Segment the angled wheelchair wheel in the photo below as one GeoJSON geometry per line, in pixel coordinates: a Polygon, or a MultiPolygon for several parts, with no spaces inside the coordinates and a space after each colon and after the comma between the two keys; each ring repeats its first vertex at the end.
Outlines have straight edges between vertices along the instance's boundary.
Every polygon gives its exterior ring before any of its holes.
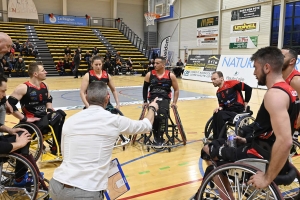
{"type": "Polygon", "coordinates": [[[179,131],[181,135],[183,144],[186,145],[186,141],[187,141],[186,135],[182,125],[182,123],[177,110],[177,107],[173,105],[172,107],[175,118],[176,123],[179,131]]]}
{"type": "Polygon", "coordinates": [[[245,126],[252,124],[255,120],[255,118],[250,115],[245,116],[241,117],[236,123],[235,126],[235,134],[238,135],[239,135],[239,132],[242,127],[245,126]]]}
{"type": "Polygon", "coordinates": [[[1,168],[0,175],[1,179],[0,186],[1,190],[0,195],[0,199],[6,200],[17,200],[21,199],[30,200],[36,199],[38,191],[38,176],[32,164],[24,157],[18,154],[13,153],[9,154],[0,154],[0,170],[1,168]],[[16,183],[15,179],[22,179],[21,183],[16,183]],[[15,167],[18,162],[18,169],[15,167]]]}
{"type": "MultiPolygon", "coordinates": [[[[142,111],[140,115],[139,120],[142,120],[144,118],[147,108],[147,107],[145,104],[142,108],[142,111]]],[[[138,135],[133,135],[132,140],[132,144],[134,144],[136,140],[137,136],[138,135]]]]}
{"type": "Polygon", "coordinates": [[[207,176],[202,182],[195,199],[199,200],[212,199],[272,199],[276,200],[278,199],[282,199],[281,194],[276,184],[272,182],[269,186],[261,190],[256,189],[250,185],[246,184],[252,175],[256,174],[257,170],[253,167],[249,165],[234,163],[230,163],[221,166],[217,168],[210,172],[207,176]]]}
{"type": "Polygon", "coordinates": [[[296,169],[294,165],[290,164],[295,170],[296,172],[296,178],[288,185],[278,185],[278,187],[284,199],[291,200],[300,199],[300,183],[299,185],[300,178],[300,174],[298,170],[296,169]]]}
{"type": "Polygon", "coordinates": [[[207,122],[205,126],[204,132],[205,138],[209,138],[213,136],[213,129],[212,125],[213,117],[211,117],[207,122]]]}
{"type": "MultiPolygon", "coordinates": [[[[130,138],[125,137],[124,135],[120,134],[118,139],[117,139],[115,143],[115,147],[122,147],[123,151],[125,150],[125,145],[129,143],[130,142],[130,138]]],[[[113,114],[114,114],[122,116],[124,116],[122,112],[118,109],[116,108],[114,108],[109,111],[113,114]]]]}
{"type": "Polygon", "coordinates": [[[40,130],[35,124],[27,122],[22,122],[14,126],[14,128],[23,128],[27,130],[31,135],[32,138],[29,151],[31,151],[30,152],[36,161],[39,159],[43,150],[43,136],[40,130]]]}

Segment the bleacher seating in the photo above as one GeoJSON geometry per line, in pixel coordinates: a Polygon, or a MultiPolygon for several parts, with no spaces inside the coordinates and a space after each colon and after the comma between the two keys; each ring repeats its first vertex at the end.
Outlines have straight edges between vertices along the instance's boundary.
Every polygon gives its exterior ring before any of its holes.
{"type": "MultiPolygon", "coordinates": [[[[22,45],[28,38],[28,36],[25,29],[24,24],[20,23],[14,23],[0,22],[0,26],[1,32],[7,33],[12,39],[14,43],[18,38],[20,44],[22,45]]],[[[29,63],[36,61],[34,56],[25,56],[24,54],[23,59],[24,60],[26,67],[26,71],[24,72],[27,72],[27,70],[29,63]]],[[[21,53],[19,52],[15,52],[15,59],[21,53]]],[[[14,76],[16,75],[16,71],[14,70],[12,70],[12,76],[14,76]]],[[[27,75],[27,73],[24,74],[27,75]]]]}
{"type": "Polygon", "coordinates": [[[114,48],[118,51],[125,61],[127,61],[128,57],[131,57],[131,59],[133,63],[133,69],[136,71],[143,71],[143,65],[148,63],[149,62],[147,58],[124,36],[119,30],[115,28],[111,28],[109,29],[105,27],[98,27],[98,28],[107,39],[114,48]]]}
{"type": "MultiPolygon", "coordinates": [[[[148,59],[116,28],[100,27],[91,27],[77,26],[59,25],[39,24],[13,23],[0,23],[3,32],[5,32],[11,36],[13,40],[19,39],[21,44],[27,40],[28,36],[26,32],[25,25],[29,25],[34,26],[38,38],[45,41],[55,64],[57,64],[60,59],[64,59],[64,50],[68,45],[70,48],[73,56],[73,52],[80,46],[82,53],[82,59],[80,65],[79,71],[86,72],[88,67],[87,63],[83,58],[87,50],[91,53],[94,47],[98,47],[100,56],[104,56],[107,50],[103,43],[97,37],[91,29],[98,29],[114,48],[114,49],[120,53],[124,61],[127,61],[128,57],[131,57],[133,62],[133,69],[136,71],[142,71],[142,66],[146,63],[148,63],[148,59]]],[[[31,62],[35,61],[35,57],[26,57],[24,58],[26,66],[31,62]]],[[[66,72],[70,72],[70,69],[66,69],[66,72]]],[[[19,55],[17,51],[15,55],[19,55]]]]}

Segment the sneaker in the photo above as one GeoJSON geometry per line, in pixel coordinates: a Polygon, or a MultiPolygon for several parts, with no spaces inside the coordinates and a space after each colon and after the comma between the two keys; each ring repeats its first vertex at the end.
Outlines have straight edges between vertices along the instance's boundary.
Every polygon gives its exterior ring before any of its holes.
{"type": "Polygon", "coordinates": [[[51,154],[56,155],[57,155],[57,148],[54,146],[50,148],[51,154]]]}
{"type": "Polygon", "coordinates": [[[27,171],[26,173],[21,181],[18,181],[14,180],[13,182],[13,186],[18,187],[24,187],[28,185],[29,183],[29,185],[33,185],[33,180],[31,174],[30,175],[27,171]]]}

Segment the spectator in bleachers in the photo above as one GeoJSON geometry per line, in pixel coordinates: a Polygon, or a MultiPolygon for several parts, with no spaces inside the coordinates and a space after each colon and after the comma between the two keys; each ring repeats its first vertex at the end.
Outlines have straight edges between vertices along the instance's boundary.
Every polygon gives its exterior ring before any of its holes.
{"type": "Polygon", "coordinates": [[[150,71],[154,70],[154,61],[152,58],[149,62],[148,67],[148,72],[152,72],[150,71]]]}
{"type": "Polygon", "coordinates": [[[98,47],[94,47],[94,50],[93,48],[92,53],[94,56],[99,54],[99,49],[96,48],[98,47]]]}
{"type": "Polygon", "coordinates": [[[79,46],[78,47],[74,52],[74,57],[73,59],[75,67],[74,68],[75,77],[73,78],[78,78],[78,72],[82,78],[82,74],[79,70],[81,57],[81,50],[79,46]]]}
{"type": "Polygon", "coordinates": [[[125,73],[130,74],[131,74],[133,63],[131,59],[131,58],[130,56],[126,62],[127,72],[125,73]]]}
{"type": "Polygon", "coordinates": [[[60,76],[61,74],[61,76],[65,75],[65,72],[63,59],[60,59],[56,66],[56,68],[60,76]]]}
{"type": "Polygon", "coordinates": [[[25,44],[28,48],[28,46],[30,42],[28,38],[23,44],[25,44]]]}
{"type": "Polygon", "coordinates": [[[122,71],[122,63],[120,59],[121,58],[117,58],[116,60],[115,73],[116,74],[120,74],[122,71]]]}
{"type": "Polygon", "coordinates": [[[114,69],[109,59],[110,58],[106,58],[105,62],[103,66],[103,70],[104,70],[110,74],[110,75],[114,75],[114,69]]]}
{"type": "Polygon", "coordinates": [[[23,76],[26,74],[24,74],[26,66],[25,67],[25,63],[22,57],[18,56],[18,60],[15,64],[15,68],[17,76],[23,76]]]}
{"type": "Polygon", "coordinates": [[[28,56],[28,48],[26,44],[25,43],[21,46],[20,50],[20,54],[21,56],[25,55],[28,56]]]}
{"type": "Polygon", "coordinates": [[[1,61],[4,72],[4,74],[8,76],[9,77],[11,77],[11,68],[8,62],[7,63],[7,58],[5,58],[3,57],[1,61]]]}
{"type": "Polygon", "coordinates": [[[111,59],[111,54],[107,49],[104,59],[106,60],[108,58],[110,61],[111,59]]]}
{"type": "Polygon", "coordinates": [[[68,45],[64,50],[64,57],[70,59],[71,57],[71,51],[68,45]]]}
{"type": "Polygon", "coordinates": [[[16,52],[20,52],[21,44],[20,46],[19,40],[16,40],[14,44],[14,48],[16,52]]]}
{"type": "Polygon", "coordinates": [[[64,69],[71,69],[72,70],[70,67],[70,63],[69,58],[65,58],[64,61],[64,69]]]}
{"type": "Polygon", "coordinates": [[[12,70],[14,70],[16,61],[14,55],[15,54],[10,53],[9,57],[7,58],[7,62],[8,62],[12,70]]]}
{"type": "Polygon", "coordinates": [[[87,62],[88,66],[88,71],[90,68],[90,59],[92,56],[89,51],[86,51],[85,55],[84,56],[84,60],[87,62]]]}
{"type": "Polygon", "coordinates": [[[28,48],[28,55],[30,56],[34,56],[35,58],[37,54],[37,50],[36,50],[34,45],[30,42],[29,41],[28,48]]]}

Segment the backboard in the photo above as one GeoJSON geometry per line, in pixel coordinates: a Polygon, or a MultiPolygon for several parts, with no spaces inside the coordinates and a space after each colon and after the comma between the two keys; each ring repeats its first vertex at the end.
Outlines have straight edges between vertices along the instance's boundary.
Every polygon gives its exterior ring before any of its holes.
{"type": "Polygon", "coordinates": [[[174,4],[176,0],[148,0],[148,12],[155,13],[159,15],[160,17],[156,20],[162,20],[170,18],[173,18],[173,4],[174,4]]]}

